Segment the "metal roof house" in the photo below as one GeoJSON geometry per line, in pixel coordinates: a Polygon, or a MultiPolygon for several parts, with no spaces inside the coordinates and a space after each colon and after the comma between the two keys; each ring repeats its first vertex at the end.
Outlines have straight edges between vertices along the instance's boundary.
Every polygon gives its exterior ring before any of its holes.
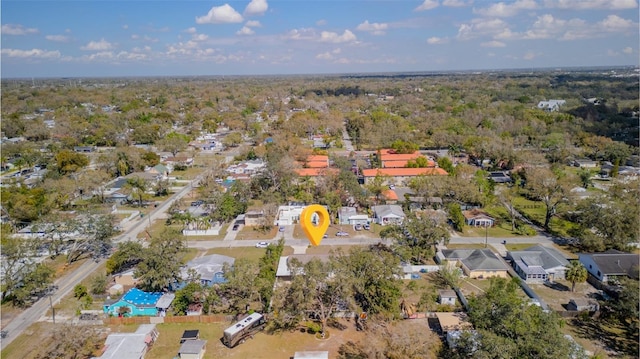
{"type": "Polygon", "coordinates": [[[106,338],[104,351],[101,356],[92,359],[142,359],[153,344],[159,335],[154,324],[144,324],[139,326],[137,330],[133,333],[113,333],[106,338]]]}
{"type": "Polygon", "coordinates": [[[527,283],[540,283],[547,280],[551,281],[565,278],[565,270],[569,265],[569,261],[556,249],[538,245],[519,251],[507,252],[507,258],[512,260],[512,264],[517,274],[527,283]]]}
{"type": "Polygon", "coordinates": [[[121,299],[111,303],[109,301],[105,301],[103,308],[104,313],[107,314],[117,316],[120,314],[120,308],[123,307],[129,308],[129,311],[123,316],[157,316],[166,311],[175,297],[175,293],[149,292],[145,292],[137,288],[133,288],[123,295],[121,299]]]}

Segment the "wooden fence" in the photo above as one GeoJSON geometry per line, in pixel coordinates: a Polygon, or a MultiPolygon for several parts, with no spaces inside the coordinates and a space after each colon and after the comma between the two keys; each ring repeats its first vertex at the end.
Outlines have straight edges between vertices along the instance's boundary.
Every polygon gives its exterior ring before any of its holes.
{"type": "Polygon", "coordinates": [[[223,323],[227,322],[229,323],[233,322],[234,318],[233,316],[225,315],[200,315],[198,316],[178,316],[156,317],[141,316],[133,317],[109,317],[104,319],[103,322],[108,325],[131,324],[148,324],[155,323],[153,324],[170,323],[223,323]]]}

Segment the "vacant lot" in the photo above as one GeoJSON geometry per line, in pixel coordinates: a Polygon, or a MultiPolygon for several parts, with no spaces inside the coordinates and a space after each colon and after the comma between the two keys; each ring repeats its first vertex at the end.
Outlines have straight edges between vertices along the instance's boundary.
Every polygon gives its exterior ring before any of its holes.
{"type": "Polygon", "coordinates": [[[293,356],[296,351],[329,351],[334,358],[339,346],[349,340],[356,341],[364,338],[364,333],[355,331],[352,321],[341,321],[347,328],[343,330],[329,328],[329,338],[324,340],[317,339],[314,335],[298,331],[273,334],[268,334],[264,332],[259,333],[244,343],[230,349],[223,345],[220,340],[224,329],[233,323],[218,323],[206,324],[200,323],[162,324],[157,327],[160,334],[159,338],[145,358],[150,359],[163,359],[170,358],[177,354],[180,346],[180,338],[184,330],[196,329],[200,330],[200,338],[207,340],[205,358],[288,358],[293,356]]]}
{"type": "Polygon", "coordinates": [[[576,283],[575,292],[571,292],[571,283],[565,280],[556,280],[553,288],[540,284],[531,284],[530,286],[548,305],[550,309],[560,311],[567,310],[564,306],[568,303],[570,299],[578,299],[589,298],[592,294],[597,292],[597,289],[588,283],[576,283]]]}

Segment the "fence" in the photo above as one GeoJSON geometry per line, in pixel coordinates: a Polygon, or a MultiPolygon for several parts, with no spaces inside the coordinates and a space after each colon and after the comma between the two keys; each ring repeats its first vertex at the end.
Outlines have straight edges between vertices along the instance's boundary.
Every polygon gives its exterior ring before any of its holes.
{"type": "Polygon", "coordinates": [[[225,315],[201,315],[197,316],[178,316],[156,317],[141,316],[133,317],[109,317],[103,320],[106,325],[117,325],[121,324],[125,325],[132,324],[148,324],[155,323],[153,324],[170,323],[218,323],[231,322],[234,320],[234,316],[225,315]]]}

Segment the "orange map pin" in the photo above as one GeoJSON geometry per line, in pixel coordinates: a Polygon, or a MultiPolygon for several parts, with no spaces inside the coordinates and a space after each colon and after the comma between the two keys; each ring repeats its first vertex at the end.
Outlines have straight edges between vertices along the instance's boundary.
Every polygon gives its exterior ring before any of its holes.
{"type": "Polygon", "coordinates": [[[306,206],[303,210],[300,217],[300,222],[305,233],[308,239],[312,245],[317,246],[320,244],[329,226],[330,222],[329,214],[326,208],[317,204],[306,206]],[[318,218],[318,223],[314,225],[313,218],[314,214],[316,214],[318,218]]]}

